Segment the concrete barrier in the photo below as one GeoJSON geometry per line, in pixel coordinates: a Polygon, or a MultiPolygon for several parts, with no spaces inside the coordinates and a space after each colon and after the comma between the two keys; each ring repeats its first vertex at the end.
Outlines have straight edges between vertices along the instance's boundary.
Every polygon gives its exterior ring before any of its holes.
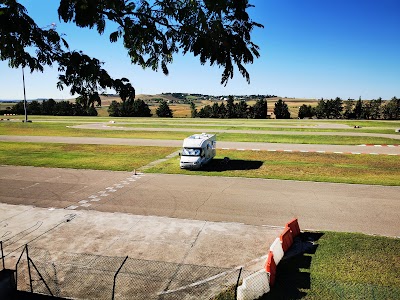
{"type": "Polygon", "coordinates": [[[289,227],[291,229],[293,238],[299,235],[300,233],[300,228],[298,223],[298,219],[296,218],[294,219],[293,219],[285,225],[287,226],[285,227],[289,227]]]}
{"type": "Polygon", "coordinates": [[[269,274],[265,270],[261,270],[243,279],[243,284],[238,287],[237,294],[237,300],[252,300],[257,299],[266,293],[270,292],[269,279],[269,274]]]}
{"type": "Polygon", "coordinates": [[[270,247],[270,251],[273,252],[273,257],[276,265],[278,265],[280,261],[283,257],[284,256],[284,252],[282,246],[282,244],[279,238],[276,238],[274,242],[272,243],[270,247]]]}

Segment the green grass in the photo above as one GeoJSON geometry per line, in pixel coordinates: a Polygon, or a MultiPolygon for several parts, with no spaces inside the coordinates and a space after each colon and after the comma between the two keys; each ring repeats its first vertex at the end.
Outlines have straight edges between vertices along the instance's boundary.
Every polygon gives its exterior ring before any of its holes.
{"type": "MultiPolygon", "coordinates": [[[[191,130],[198,130],[198,128],[205,129],[209,131],[216,130],[240,130],[263,131],[282,131],[289,132],[287,131],[304,132],[338,132],[369,133],[396,134],[395,129],[399,127],[394,126],[378,127],[355,128],[351,127],[347,128],[326,128],[316,127],[315,124],[286,124],[283,126],[294,126],[292,127],[283,127],[278,124],[269,123],[263,124],[222,124],[192,123],[188,123],[186,127],[190,127],[191,130]],[[309,126],[309,128],[304,128],[299,126],[309,126]]],[[[160,123],[155,121],[151,123],[144,122],[142,123],[132,123],[118,122],[114,124],[109,124],[109,126],[115,127],[138,128],[180,128],[183,130],[188,130],[181,124],[177,124],[176,122],[170,123],[160,123]]]]}
{"type": "Polygon", "coordinates": [[[325,232],[317,242],[316,250],[283,260],[278,264],[276,283],[269,293],[265,295],[260,299],[395,299],[399,299],[400,291],[400,239],[351,233],[325,232]]]}
{"type": "Polygon", "coordinates": [[[176,150],[175,148],[163,147],[140,147],[122,146],[100,145],[81,145],[59,144],[35,143],[14,143],[2,142],[0,150],[0,164],[7,165],[66,168],[87,169],[108,170],[119,171],[131,171],[139,168],[153,161],[164,157],[176,150]]]}
{"type": "MultiPolygon", "coordinates": [[[[40,136],[61,136],[84,137],[126,138],[164,139],[165,140],[182,140],[186,137],[194,133],[193,131],[181,131],[177,132],[159,131],[152,132],[146,131],[123,131],[117,130],[113,131],[107,130],[83,129],[69,128],[68,126],[79,124],[78,123],[68,122],[35,122],[26,124],[21,122],[0,122],[0,135],[17,135],[40,136]]],[[[399,140],[387,138],[377,137],[345,136],[338,136],[334,135],[330,136],[312,135],[282,135],[260,134],[236,133],[217,133],[219,141],[257,142],[282,143],[317,144],[355,145],[360,144],[398,144],[399,140]]]]}
{"type": "Polygon", "coordinates": [[[291,180],[312,181],[346,183],[361,184],[392,185],[400,185],[400,161],[398,157],[381,155],[377,156],[373,155],[323,154],[317,153],[289,153],[281,152],[247,151],[218,150],[218,156],[202,169],[193,171],[180,169],[179,164],[179,158],[172,158],[145,171],[156,173],[178,174],[212,176],[245,177],[291,180]],[[221,159],[226,156],[231,160],[227,167],[221,164],[221,159]]]}

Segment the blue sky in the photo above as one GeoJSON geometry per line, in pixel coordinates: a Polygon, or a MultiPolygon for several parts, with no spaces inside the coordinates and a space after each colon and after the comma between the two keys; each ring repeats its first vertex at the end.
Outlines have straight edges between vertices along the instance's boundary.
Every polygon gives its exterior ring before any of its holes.
{"type": "MultiPolygon", "coordinates": [[[[80,50],[105,62],[105,67],[114,78],[123,77],[129,78],[136,89],[137,94],[154,94],[164,92],[187,92],[217,95],[240,94],[275,94],[283,97],[312,98],[357,98],[370,99],[380,97],[388,99],[394,96],[400,97],[400,0],[250,0],[256,7],[249,10],[252,19],[264,25],[265,29],[258,29],[253,32],[253,41],[260,46],[261,57],[252,64],[246,66],[251,76],[251,85],[247,84],[238,72],[226,87],[220,84],[222,70],[216,67],[202,66],[198,59],[189,54],[185,56],[175,55],[173,64],[169,66],[170,73],[167,77],[160,72],[156,72],[131,65],[126,51],[120,43],[110,44],[107,35],[99,36],[95,30],[82,29],[59,21],[56,13],[58,1],[40,0],[25,0],[21,2],[39,25],[43,27],[55,22],[59,32],[65,33],[72,50],[80,50]]],[[[57,68],[45,68],[44,73],[26,73],[26,90],[28,99],[41,98],[71,98],[68,90],[59,91],[56,87],[57,77],[57,68]]],[[[10,69],[6,62],[0,62],[0,99],[23,99],[21,70],[10,69]]]]}

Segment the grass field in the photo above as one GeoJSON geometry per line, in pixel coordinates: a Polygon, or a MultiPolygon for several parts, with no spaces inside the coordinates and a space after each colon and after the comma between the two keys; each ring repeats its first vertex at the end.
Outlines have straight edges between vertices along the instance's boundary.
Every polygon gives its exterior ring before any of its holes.
{"type": "Polygon", "coordinates": [[[400,239],[365,235],[361,234],[326,232],[318,239],[316,247],[307,253],[283,260],[278,264],[276,284],[269,293],[259,299],[341,299],[399,299],[400,291],[400,239]]]}
{"type": "MultiPolygon", "coordinates": [[[[195,171],[183,170],[179,169],[179,157],[172,158],[146,171],[151,173],[185,174],[190,175],[221,176],[277,179],[350,183],[389,185],[400,185],[400,161],[398,157],[384,156],[304,153],[292,153],[220,150],[217,157],[208,165],[201,170],[195,171]],[[221,161],[224,156],[229,156],[231,160],[228,166],[222,166],[221,161]]],[[[43,167],[51,167],[129,171],[139,168],[151,162],[166,156],[177,150],[176,148],[162,147],[142,147],[99,145],[78,145],[35,143],[2,142],[0,152],[0,164],[9,165],[25,165],[43,167]]]]}
{"type": "Polygon", "coordinates": [[[200,170],[193,171],[180,169],[179,164],[179,158],[173,158],[145,171],[148,172],[174,174],[239,177],[260,178],[326,182],[348,183],[359,184],[400,185],[400,161],[398,157],[392,156],[357,155],[335,154],[303,153],[292,153],[257,151],[244,151],[218,150],[218,156],[200,170]],[[227,167],[221,164],[223,157],[229,157],[231,161],[227,167]]]}
{"type": "Polygon", "coordinates": [[[137,147],[121,146],[99,145],[80,145],[58,144],[32,143],[0,143],[0,164],[9,165],[67,168],[104,170],[123,171],[132,171],[153,161],[164,157],[170,154],[177,149],[165,147],[137,147]]]}
{"type": "MultiPolygon", "coordinates": [[[[70,119],[62,119],[58,121],[25,123],[19,122],[0,122],[0,135],[17,135],[40,136],[61,136],[84,137],[134,138],[154,139],[175,140],[182,140],[186,137],[197,132],[191,131],[179,131],[175,132],[167,131],[142,131],[138,130],[126,131],[116,130],[114,131],[106,130],[69,128],[68,126],[81,124],[85,121],[67,121],[70,119]]],[[[318,144],[353,145],[364,144],[398,144],[400,140],[383,137],[326,135],[296,134],[292,135],[288,134],[268,134],[262,133],[258,134],[248,133],[227,133],[217,133],[218,141],[256,142],[281,143],[318,144]]],[[[198,133],[202,132],[199,129],[198,133]]]]}
{"type": "MultiPolygon", "coordinates": [[[[366,133],[396,134],[395,133],[396,126],[388,127],[378,127],[356,128],[351,127],[347,128],[319,128],[314,125],[302,125],[303,126],[308,126],[308,128],[300,127],[301,125],[298,125],[294,124],[293,127],[288,127],[291,125],[267,124],[260,124],[259,126],[243,125],[245,124],[240,125],[230,124],[232,125],[216,124],[194,123],[188,123],[186,126],[194,130],[198,130],[197,127],[208,131],[219,130],[239,130],[260,131],[261,134],[264,131],[285,131],[308,132],[343,132],[366,133]]],[[[153,122],[151,123],[123,123],[109,124],[109,126],[117,127],[138,128],[180,128],[185,131],[189,129],[182,128],[182,124],[170,123],[153,122]]]]}

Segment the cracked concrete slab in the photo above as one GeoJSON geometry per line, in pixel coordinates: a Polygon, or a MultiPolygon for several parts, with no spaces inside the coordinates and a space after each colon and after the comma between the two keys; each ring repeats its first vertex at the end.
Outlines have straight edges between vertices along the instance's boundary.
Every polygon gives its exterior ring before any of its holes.
{"type": "Polygon", "coordinates": [[[25,244],[57,253],[63,252],[92,254],[106,256],[116,256],[157,261],[226,268],[232,268],[245,264],[266,254],[268,247],[283,229],[279,227],[246,225],[242,224],[223,222],[212,222],[196,220],[186,220],[173,218],[152,216],[142,216],[129,214],[79,210],[54,209],[50,212],[48,209],[22,205],[0,204],[0,236],[4,242],[4,252],[6,256],[7,267],[13,268],[25,244]]]}

